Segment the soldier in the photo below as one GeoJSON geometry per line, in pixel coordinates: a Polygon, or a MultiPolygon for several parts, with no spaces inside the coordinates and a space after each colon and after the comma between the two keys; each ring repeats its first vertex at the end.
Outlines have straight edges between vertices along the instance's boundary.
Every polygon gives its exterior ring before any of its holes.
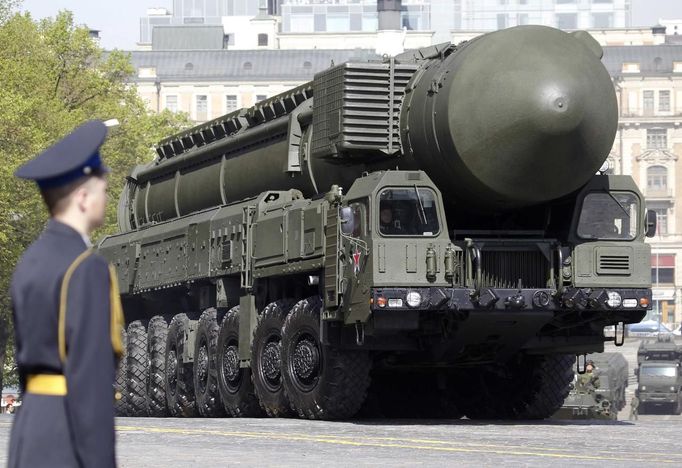
{"type": "Polygon", "coordinates": [[[579,391],[588,392],[596,389],[600,386],[599,382],[599,378],[594,371],[595,371],[595,366],[593,361],[589,360],[586,364],[585,369],[585,373],[578,376],[577,386],[579,391]]]}
{"type": "Polygon", "coordinates": [[[114,467],[114,382],[116,361],[122,350],[120,330],[122,315],[115,277],[106,261],[90,249],[89,235],[104,222],[108,170],[100,160],[99,149],[106,137],[107,127],[100,121],[89,121],[17,170],[15,176],[36,182],[50,214],[47,226],[38,239],[25,251],[14,272],[11,287],[16,343],[16,353],[23,403],[12,428],[8,467],[114,467]]]}
{"type": "Polygon", "coordinates": [[[638,408],[640,403],[639,400],[638,395],[638,391],[636,390],[631,401],[630,407],[630,411],[629,420],[638,420],[638,408]]]}

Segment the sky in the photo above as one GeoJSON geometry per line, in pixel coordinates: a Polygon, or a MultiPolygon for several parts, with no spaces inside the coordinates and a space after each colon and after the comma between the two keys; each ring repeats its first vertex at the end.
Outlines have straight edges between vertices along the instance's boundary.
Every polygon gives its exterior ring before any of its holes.
{"type": "MultiPolygon", "coordinates": [[[[106,49],[117,48],[127,50],[134,50],[139,36],[139,18],[145,16],[147,8],[160,7],[171,9],[173,0],[23,0],[23,10],[31,12],[32,16],[37,19],[55,15],[60,10],[67,9],[73,12],[77,24],[85,24],[92,29],[100,30],[101,44],[106,49]]],[[[682,19],[682,0],[632,0],[632,26],[650,26],[656,24],[659,18],[674,19],[682,19]]]]}

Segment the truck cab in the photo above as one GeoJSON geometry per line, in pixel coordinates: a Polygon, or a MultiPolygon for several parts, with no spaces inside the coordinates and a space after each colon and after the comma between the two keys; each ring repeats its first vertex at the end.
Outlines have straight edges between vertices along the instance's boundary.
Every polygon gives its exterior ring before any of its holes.
{"type": "Polygon", "coordinates": [[[682,376],[679,361],[646,361],[639,366],[638,377],[638,387],[640,403],[640,414],[656,408],[661,409],[666,409],[677,415],[682,414],[682,376]]]}

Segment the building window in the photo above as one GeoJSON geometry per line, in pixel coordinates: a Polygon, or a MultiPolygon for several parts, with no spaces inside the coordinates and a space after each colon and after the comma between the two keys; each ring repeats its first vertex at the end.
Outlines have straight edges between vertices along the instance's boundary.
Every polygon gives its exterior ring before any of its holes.
{"type": "Polygon", "coordinates": [[[258,34],[258,46],[267,46],[268,44],[268,34],[267,34],[262,33],[258,34]]]}
{"type": "Polygon", "coordinates": [[[657,235],[663,235],[668,234],[668,214],[666,209],[656,210],[657,227],[656,232],[657,235]]]}
{"type": "Polygon", "coordinates": [[[226,101],[225,99],[226,107],[226,113],[229,113],[234,111],[238,109],[238,100],[236,95],[226,95],[226,101]]]}
{"type": "Polygon", "coordinates": [[[647,149],[663,149],[667,148],[667,130],[659,128],[655,128],[651,129],[647,129],[647,149]]]}
{"type": "Polygon", "coordinates": [[[557,28],[566,30],[570,30],[577,29],[577,13],[557,13],[556,16],[556,20],[557,28]]]}
{"type": "Polygon", "coordinates": [[[208,120],[208,95],[196,95],[196,114],[195,121],[204,121],[208,120]]]}
{"type": "Polygon", "coordinates": [[[593,13],[592,16],[593,28],[613,28],[613,13],[593,13]]]}
{"type": "Polygon", "coordinates": [[[505,14],[497,14],[497,29],[503,29],[507,27],[507,15],[505,14]]]}
{"type": "Polygon", "coordinates": [[[360,13],[351,13],[350,16],[350,31],[362,31],[362,14],[360,13]]]}
{"type": "Polygon", "coordinates": [[[311,69],[312,67],[312,63],[309,61],[305,61],[303,64],[303,68],[306,69],[311,69]]]}
{"type": "Polygon", "coordinates": [[[173,112],[177,112],[178,110],[178,96],[176,95],[167,95],[165,99],[166,99],[166,101],[165,108],[170,111],[173,112]]]}
{"type": "Polygon", "coordinates": [[[674,284],[675,262],[675,254],[651,254],[652,268],[651,270],[652,274],[652,283],[657,284],[674,284]]]}
{"type": "Polygon", "coordinates": [[[622,72],[625,73],[639,73],[640,71],[640,64],[637,62],[624,62],[622,65],[622,72]]]}
{"type": "Polygon", "coordinates": [[[317,32],[322,32],[326,31],[326,15],[324,14],[315,14],[314,17],[314,31],[317,32]]]}
{"type": "Polygon", "coordinates": [[[643,90],[643,110],[645,115],[652,115],[654,110],[654,90],[643,90]]]}
{"type": "Polygon", "coordinates": [[[668,90],[661,90],[663,91],[659,91],[659,111],[665,112],[669,112],[670,110],[670,91],[668,90]]]}
{"type": "Polygon", "coordinates": [[[667,190],[667,181],[668,177],[667,172],[667,168],[660,166],[652,166],[647,169],[647,191],[656,191],[667,190]]]}
{"type": "Polygon", "coordinates": [[[243,65],[243,69],[246,70],[252,70],[253,66],[251,62],[245,62],[243,65]]]}
{"type": "Polygon", "coordinates": [[[681,73],[682,71],[682,61],[674,61],[673,64],[673,72],[677,73],[681,73]]]}
{"type": "Polygon", "coordinates": [[[267,99],[267,95],[263,94],[257,94],[256,97],[256,102],[258,102],[263,101],[267,99]]]}
{"type": "Polygon", "coordinates": [[[194,67],[192,63],[186,63],[184,67],[184,68],[186,72],[190,72],[193,71],[194,67]]]}
{"type": "Polygon", "coordinates": [[[517,14],[517,25],[525,25],[529,24],[529,15],[524,13],[519,13],[521,14],[517,14]]]}

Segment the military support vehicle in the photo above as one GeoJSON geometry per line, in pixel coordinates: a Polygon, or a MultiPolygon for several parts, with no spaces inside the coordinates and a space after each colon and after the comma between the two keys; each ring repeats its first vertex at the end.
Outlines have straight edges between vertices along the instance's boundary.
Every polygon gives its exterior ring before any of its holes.
{"type": "Polygon", "coordinates": [[[127,322],[128,356],[119,376],[119,414],[205,416],[295,415],[312,419],[352,418],[364,402],[370,383],[387,398],[402,395],[408,404],[435,414],[479,418],[547,418],[560,407],[568,392],[575,354],[603,351],[605,325],[639,322],[650,305],[650,248],[643,240],[655,227],[655,216],[646,213],[643,196],[629,176],[595,175],[612,147],[617,125],[617,102],[611,79],[601,62],[602,47],[585,32],[569,33],[541,26],[525,26],[490,33],[460,45],[443,44],[378,61],[345,63],[318,73],[310,83],[162,140],[155,161],[133,169],[119,204],[120,233],[103,239],[98,248],[116,266],[127,322]]]}
{"type": "Polygon", "coordinates": [[[574,380],[568,396],[559,410],[553,417],[560,419],[604,419],[617,420],[618,414],[626,405],[626,399],[625,392],[628,385],[628,365],[624,356],[620,353],[594,353],[586,356],[587,362],[592,362],[595,367],[593,379],[585,379],[585,374],[575,374],[574,380]]]}
{"type": "Polygon", "coordinates": [[[638,367],[636,371],[638,378],[638,390],[640,402],[639,411],[642,414],[656,410],[668,411],[678,415],[682,413],[682,346],[675,343],[672,335],[660,335],[654,340],[645,340],[641,342],[638,351],[638,367]]]}

